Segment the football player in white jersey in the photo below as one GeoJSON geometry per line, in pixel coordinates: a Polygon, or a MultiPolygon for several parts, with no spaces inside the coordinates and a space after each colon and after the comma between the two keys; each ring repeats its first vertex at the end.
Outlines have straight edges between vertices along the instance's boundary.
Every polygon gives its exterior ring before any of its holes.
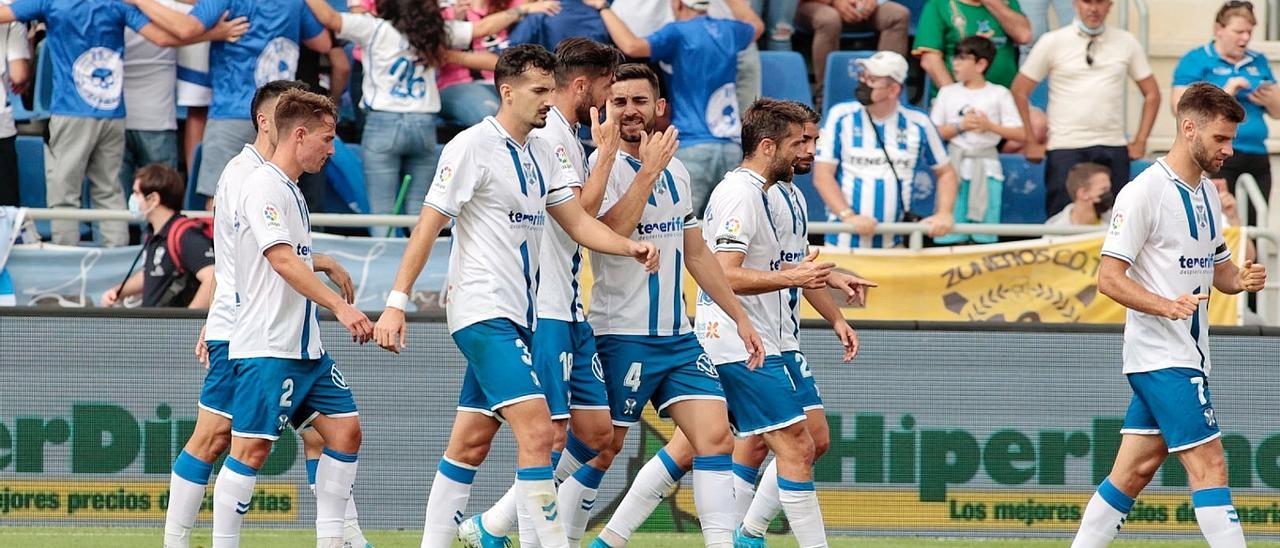
{"type": "Polygon", "coordinates": [[[1117,197],[1099,268],[1098,290],[1127,308],[1124,334],[1123,371],[1134,394],[1124,419],[1121,444],[1109,474],[1088,503],[1072,547],[1081,548],[1106,547],[1117,534],[1136,498],[1171,453],[1176,454],[1188,473],[1196,521],[1211,548],[1244,548],[1245,542],[1238,515],[1231,500],[1220,430],[1209,390],[1208,298],[1212,287],[1225,294],[1262,290],[1266,275],[1264,268],[1247,260],[1240,269],[1230,259],[1220,223],[1221,204],[1216,189],[1205,173],[1216,173],[1233,153],[1232,142],[1245,115],[1237,100],[1216,86],[1201,83],[1188,86],[1176,107],[1177,132],[1170,152],[1124,187],[1117,197]]]}
{"type": "MultiPolygon", "coordinates": [[[[613,440],[604,380],[593,335],[581,302],[578,278],[584,258],[581,248],[552,218],[548,220],[540,252],[537,303],[537,328],[533,334],[532,357],[556,429],[551,459],[559,494],[559,505],[569,542],[576,547],[586,523],[582,506],[594,502],[597,485],[588,477],[586,485],[571,476],[613,440]]],[[[550,144],[559,167],[572,169],[580,182],[569,185],[587,213],[593,216],[599,211],[609,173],[619,145],[617,121],[598,122],[599,109],[603,109],[620,55],[615,48],[584,37],[564,39],[556,48],[555,90],[546,125],[529,133],[550,144]],[[595,166],[588,177],[586,153],[577,133],[583,123],[589,124],[595,141],[607,161],[595,166]]],[[[514,485],[491,509],[460,524],[457,537],[467,548],[502,547],[507,543],[506,534],[517,523],[517,495],[514,485]]],[[[522,545],[533,540],[529,531],[521,532],[522,545]]]]}
{"type": "MultiPolygon", "coordinates": [[[[659,97],[657,76],[647,65],[629,64],[618,67],[608,113],[621,124],[623,144],[611,171],[600,218],[616,232],[654,243],[661,249],[662,263],[657,273],[648,273],[611,257],[592,256],[594,280],[589,318],[597,334],[615,430],[612,444],[574,475],[601,477],[621,449],[629,427],[638,423],[646,405],[651,403],[660,416],[672,418],[690,436],[695,500],[706,546],[731,546],[735,524],[731,505],[725,503],[733,497],[732,440],[723,391],[717,374],[689,324],[682,286],[685,267],[710,299],[723,303],[728,314],[737,320],[738,348],[753,368],[764,358],[760,338],[742,306],[736,300],[720,266],[701,239],[686,168],[673,156],[676,144],[674,127],[662,133],[653,133],[655,122],[667,105],[659,97]]],[[[644,517],[635,508],[662,497],[666,492],[648,489],[646,498],[617,508],[607,528],[592,542],[593,547],[623,546],[644,517]]],[[[678,479],[685,472],[660,463],[641,472],[636,485],[674,476],[678,479]]],[[[604,165],[599,151],[593,158],[596,166],[604,165]]]]}
{"type": "Polygon", "coordinates": [[[404,346],[404,307],[439,232],[451,219],[455,220],[448,278],[447,317],[451,334],[468,363],[450,441],[432,483],[425,520],[423,547],[449,547],[464,513],[476,467],[483,461],[502,420],[511,425],[518,445],[517,489],[522,521],[532,521],[539,544],[558,548],[569,545],[558,512],[550,456],[555,431],[529,348],[536,321],[536,294],[539,275],[539,250],[548,213],[578,242],[597,252],[632,257],[651,270],[657,267],[659,256],[654,244],[631,241],[614,233],[585,212],[568,185],[580,182],[571,166],[561,166],[550,144],[529,132],[546,124],[555,85],[555,57],[538,45],[519,45],[503,51],[495,70],[495,83],[502,100],[497,114],[457,135],[446,147],[375,333],[379,346],[397,352],[404,346]]]}
{"type": "Polygon", "coordinates": [[[331,100],[316,94],[292,88],[280,95],[273,115],[279,141],[270,161],[255,169],[243,183],[235,206],[234,281],[237,310],[227,355],[234,362],[236,383],[232,409],[232,440],[229,455],[215,483],[213,547],[238,546],[243,517],[251,508],[257,473],[285,425],[293,421],[297,428],[314,427],[326,441],[316,474],[317,547],[343,547],[344,520],[355,476],[361,433],[355,403],[348,384],[321,345],[316,305],[330,309],[360,344],[371,338],[373,326],[366,316],[314,276],[309,213],[295,182],[303,172],[317,173],[333,153],[337,113],[331,100]]]}
{"type": "MultiPolygon", "coordinates": [[[[171,476],[169,505],[166,511],[165,548],[184,548],[189,545],[189,534],[202,504],[213,462],[226,450],[231,440],[231,408],[235,382],[232,365],[227,357],[230,335],[235,322],[234,245],[235,232],[234,207],[244,180],[275,151],[274,109],[279,95],[290,89],[306,89],[305,83],[293,81],[273,81],[256,90],[252,106],[256,129],[256,139],[226,165],[220,178],[215,195],[215,287],[205,326],[201,329],[196,348],[197,359],[206,366],[207,373],[198,402],[199,411],[193,432],[175,462],[171,476]]],[[[351,277],[341,265],[332,258],[316,253],[313,266],[317,272],[324,272],[341,290],[348,302],[353,302],[354,292],[351,277]]],[[[311,428],[299,433],[304,441],[309,483],[315,485],[314,477],[324,440],[311,428]]],[[[368,545],[359,528],[353,499],[349,506],[344,538],[355,546],[368,545]]]]}

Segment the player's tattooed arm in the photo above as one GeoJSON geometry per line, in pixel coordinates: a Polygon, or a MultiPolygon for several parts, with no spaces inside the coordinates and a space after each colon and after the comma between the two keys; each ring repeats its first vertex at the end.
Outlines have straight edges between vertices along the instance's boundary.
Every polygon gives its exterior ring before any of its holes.
{"type": "Polygon", "coordinates": [[[1190,318],[1198,311],[1200,304],[1209,299],[1208,294],[1188,295],[1184,294],[1175,299],[1168,299],[1151,292],[1126,275],[1130,264],[1115,257],[1104,255],[1099,269],[1098,288],[1100,292],[1127,308],[1148,314],[1178,320],[1190,318]]]}
{"type": "Polygon", "coordinates": [[[763,347],[758,335],[745,311],[730,285],[720,264],[704,243],[699,229],[692,228],[684,230],[685,265],[699,286],[737,325],[739,335],[749,353],[748,366],[753,369],[761,364],[763,359],[763,347]]]}
{"type": "Polygon", "coordinates": [[[373,326],[364,313],[356,309],[317,278],[314,274],[313,269],[299,258],[290,244],[282,241],[270,247],[263,252],[275,272],[279,274],[290,287],[307,298],[332,311],[351,334],[354,341],[363,344],[372,338],[373,326]]]}
{"type": "MultiPolygon", "coordinates": [[[[440,232],[451,219],[432,207],[423,207],[418,220],[408,242],[395,278],[392,290],[406,295],[411,294],[413,286],[425,266],[432,248],[440,232]]],[[[385,307],[374,328],[373,335],[374,340],[381,348],[397,354],[406,346],[406,334],[405,313],[403,309],[390,306],[385,307]]]]}
{"type": "Polygon", "coordinates": [[[1214,287],[1225,294],[1236,294],[1242,291],[1256,292],[1262,290],[1266,281],[1266,275],[1265,266],[1246,259],[1243,267],[1237,267],[1231,260],[1225,260],[1215,266],[1214,277],[1214,287]]]}

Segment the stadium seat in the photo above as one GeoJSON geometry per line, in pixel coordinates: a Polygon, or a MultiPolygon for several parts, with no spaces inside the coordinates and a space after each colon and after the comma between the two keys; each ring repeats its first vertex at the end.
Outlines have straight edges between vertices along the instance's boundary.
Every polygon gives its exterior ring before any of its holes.
{"type": "Polygon", "coordinates": [[[15,147],[18,160],[21,205],[25,207],[44,208],[47,204],[46,197],[44,145],[43,141],[39,136],[19,135],[16,139],[15,147]]]}
{"type": "MultiPolygon", "coordinates": [[[[823,89],[824,96],[823,107],[823,116],[829,110],[832,105],[851,100],[857,84],[861,67],[856,64],[856,60],[871,57],[876,51],[861,50],[859,51],[842,51],[832,52],[827,58],[823,89]]],[[[902,95],[901,100],[904,105],[908,103],[907,86],[902,86],[902,95]]]]}
{"type": "Polygon", "coordinates": [[[188,175],[186,189],[186,203],[185,208],[188,210],[205,210],[205,200],[199,197],[196,191],[197,176],[202,158],[202,145],[197,145],[194,151],[191,164],[188,168],[188,175]]]}
{"type": "Polygon", "coordinates": [[[792,51],[760,51],[761,74],[767,75],[762,82],[762,95],[778,99],[799,101],[811,106],[813,105],[812,96],[808,83],[808,73],[804,57],[799,53],[792,51]]]}
{"type": "Polygon", "coordinates": [[[1049,99],[1048,77],[1039,82],[1032,92],[1029,98],[1030,104],[1035,107],[1047,112],[1047,108],[1049,99]]]}
{"type": "Polygon", "coordinates": [[[41,42],[37,47],[37,61],[35,74],[34,105],[34,111],[46,113],[50,112],[53,93],[53,77],[52,56],[44,54],[45,43],[41,42]]]}
{"type": "Polygon", "coordinates": [[[34,110],[28,110],[23,103],[22,97],[9,90],[7,101],[12,108],[14,121],[19,123],[29,121],[35,119],[40,119],[49,117],[46,112],[43,116],[34,110]]]}
{"type": "Polygon", "coordinates": [[[1044,163],[1032,164],[1019,154],[1000,154],[1000,160],[1005,176],[1001,217],[1003,223],[1019,223],[1042,224],[1047,219],[1044,208],[1045,196],[1044,163]]]}
{"type": "Polygon", "coordinates": [[[915,36],[919,20],[927,0],[895,0],[895,2],[902,5],[908,9],[910,13],[909,32],[910,36],[915,36]]]}

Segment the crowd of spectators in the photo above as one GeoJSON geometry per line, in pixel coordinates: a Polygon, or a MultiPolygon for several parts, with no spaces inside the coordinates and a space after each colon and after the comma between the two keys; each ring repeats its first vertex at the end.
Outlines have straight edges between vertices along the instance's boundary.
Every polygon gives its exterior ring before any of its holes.
{"type": "MultiPolygon", "coordinates": [[[[647,60],[659,69],[681,145],[677,154],[690,171],[695,208],[701,209],[712,188],[741,159],[739,111],[761,94],[760,49],[807,52],[813,102],[820,107],[830,96],[814,183],[831,219],[850,223],[858,230],[831,242],[844,247],[894,246],[898,239],[873,235],[877,223],[918,219],[911,202],[919,171],[935,181],[931,227],[937,245],[996,242],[994,235],[946,235],[953,223],[998,223],[1005,208],[1001,155],[1017,151],[1034,163],[1044,162],[1044,217],[1052,224],[1104,223],[1111,199],[1130,178],[1131,161],[1143,159],[1163,94],[1141,45],[1130,32],[1106,24],[1113,0],[495,0],[348,0],[345,7],[318,0],[0,0],[1,76],[12,93],[0,95],[0,204],[19,204],[12,100],[27,93],[35,76],[32,52],[50,57],[53,87],[45,136],[47,205],[52,208],[80,208],[85,178],[92,208],[125,209],[125,194],[144,165],[191,170],[197,195],[210,198],[222,168],[254,135],[248,103],[256,86],[276,79],[299,79],[349,107],[350,140],[359,142],[370,213],[416,213],[435,169],[439,140],[496,112],[500,99],[492,83],[496,53],[513,44],[535,43],[551,49],[562,39],[578,35],[614,44],[628,57],[647,60]],[[832,52],[851,45],[879,51],[861,61],[857,90],[823,90],[827,58],[832,52]],[[1131,79],[1143,97],[1136,130],[1128,135],[1123,104],[1131,79]],[[1045,112],[1032,105],[1032,95],[1041,83],[1048,88],[1045,112]],[[902,102],[914,89],[923,109],[902,102]]],[[[1216,13],[1211,41],[1182,57],[1171,81],[1170,106],[1192,82],[1208,81],[1237,96],[1249,115],[1235,142],[1236,154],[1217,175],[1231,192],[1241,174],[1250,173],[1268,197],[1271,184],[1265,117],[1280,117],[1280,93],[1265,56],[1248,48],[1258,21],[1249,2],[1230,0],[1216,13]]],[[[299,182],[312,209],[323,210],[328,183],[322,175],[299,182]]],[[[52,222],[52,241],[73,246],[82,238],[78,222],[52,222]]],[[[102,222],[97,241],[108,246],[128,243],[125,223],[102,222]]]]}

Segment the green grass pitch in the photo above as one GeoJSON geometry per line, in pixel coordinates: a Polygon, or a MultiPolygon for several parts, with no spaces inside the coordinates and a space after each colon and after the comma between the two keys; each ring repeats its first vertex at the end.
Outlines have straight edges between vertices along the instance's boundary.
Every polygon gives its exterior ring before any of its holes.
{"type": "MultiPolygon", "coordinates": [[[[0,547],[47,548],[117,548],[158,545],[162,537],[162,530],[158,528],[55,527],[51,528],[19,527],[0,527],[0,547]]],[[[1010,548],[1066,547],[1071,543],[1066,539],[976,539],[909,537],[849,537],[833,536],[830,543],[833,548],[1010,548]]],[[[242,543],[243,547],[302,548],[314,546],[314,532],[306,530],[264,530],[246,529],[242,543]]],[[[636,548],[695,547],[701,545],[701,536],[696,534],[640,533],[629,546],[636,548]]],[[[420,544],[420,531],[367,531],[367,536],[377,548],[413,548],[420,544]]],[[[1205,546],[1203,541],[1194,539],[1182,541],[1160,540],[1119,540],[1111,545],[1116,548],[1188,548],[1205,546]]],[[[208,548],[210,540],[209,532],[207,528],[197,530],[191,544],[192,548],[208,548]]],[[[770,548],[792,548],[797,545],[788,537],[772,536],[768,539],[770,548]]],[[[1251,548],[1280,548],[1280,542],[1255,542],[1250,542],[1251,548]]]]}

